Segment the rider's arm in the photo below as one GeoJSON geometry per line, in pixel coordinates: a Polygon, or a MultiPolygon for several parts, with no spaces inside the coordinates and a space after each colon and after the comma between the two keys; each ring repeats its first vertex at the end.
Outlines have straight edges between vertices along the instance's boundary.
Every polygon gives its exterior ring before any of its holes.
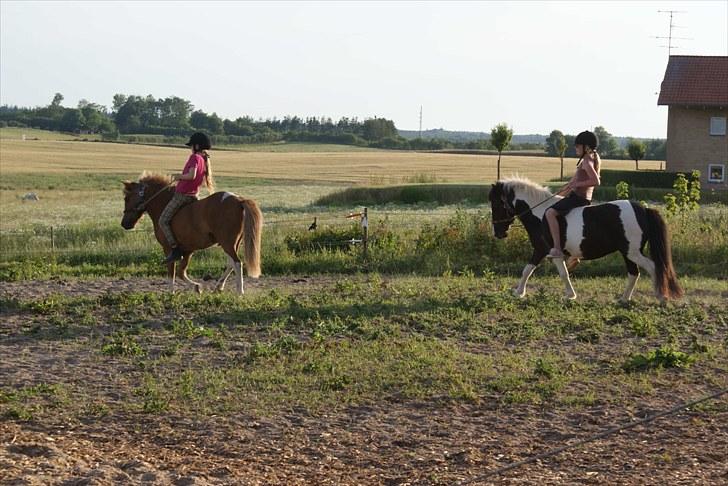
{"type": "Polygon", "coordinates": [[[570,181],[571,188],[586,187],[600,186],[600,177],[594,168],[592,161],[585,159],[582,163],[582,167],[585,171],[589,177],[588,179],[580,182],[570,181]]]}
{"type": "Polygon", "coordinates": [[[194,180],[197,174],[197,170],[196,166],[192,166],[186,173],[173,175],[173,180],[194,180]]]}

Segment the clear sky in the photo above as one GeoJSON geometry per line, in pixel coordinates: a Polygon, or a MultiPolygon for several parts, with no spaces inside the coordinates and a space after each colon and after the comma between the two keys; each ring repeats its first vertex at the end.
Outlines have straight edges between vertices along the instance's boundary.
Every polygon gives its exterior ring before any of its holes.
{"type": "Polygon", "coordinates": [[[423,127],[488,132],[496,123],[506,122],[519,134],[550,132],[554,128],[571,134],[600,124],[616,136],[665,137],[667,108],[655,105],[668,58],[665,42],[652,36],[667,36],[669,17],[657,10],[678,10],[674,35],[692,40],[675,40],[675,54],[728,56],[728,0],[667,2],[587,1],[561,2],[320,2],[37,2],[1,0],[0,5],[0,104],[31,106],[47,105],[57,91],[65,95],[64,106],[75,106],[81,98],[110,107],[114,93],[184,97],[200,109],[230,118],[246,115],[259,119],[289,115],[368,118],[376,115],[394,120],[399,129],[418,129],[419,106],[423,105],[423,127]]]}

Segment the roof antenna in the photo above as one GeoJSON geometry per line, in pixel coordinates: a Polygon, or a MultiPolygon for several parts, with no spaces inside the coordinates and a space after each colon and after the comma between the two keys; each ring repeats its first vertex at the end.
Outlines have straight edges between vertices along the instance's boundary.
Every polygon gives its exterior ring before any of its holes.
{"type": "Polygon", "coordinates": [[[658,13],[665,13],[669,14],[669,29],[667,37],[663,36],[653,36],[654,38],[659,39],[667,39],[667,46],[663,45],[659,47],[667,47],[668,51],[668,57],[672,55],[671,51],[680,47],[674,46],[672,44],[673,39],[682,40],[694,40],[691,38],[677,37],[673,36],[673,29],[678,28],[684,28],[681,26],[675,25],[673,22],[673,18],[675,14],[682,13],[686,13],[686,11],[680,10],[658,10],[658,13]]]}

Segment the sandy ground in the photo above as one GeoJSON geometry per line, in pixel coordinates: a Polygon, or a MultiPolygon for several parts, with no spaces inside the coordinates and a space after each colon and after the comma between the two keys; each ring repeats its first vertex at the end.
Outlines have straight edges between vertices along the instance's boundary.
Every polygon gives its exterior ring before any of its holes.
{"type": "MultiPolygon", "coordinates": [[[[480,477],[508,464],[572,442],[619,424],[625,424],[709,392],[686,386],[660,390],[647,401],[625,408],[601,405],[576,409],[543,408],[527,405],[503,405],[495,398],[474,404],[454,404],[450,401],[385,401],[313,415],[305,410],[293,409],[268,417],[240,414],[222,416],[194,417],[116,411],[101,417],[64,416],[63,412],[28,421],[0,416],[0,484],[14,485],[159,484],[190,485],[219,484],[320,484],[359,485],[454,484],[475,479],[471,484],[728,484],[728,395],[709,406],[686,410],[493,478],[480,477]]],[[[73,366],[83,366],[85,358],[74,356],[61,345],[42,347],[3,337],[0,341],[0,380],[18,377],[13,373],[70,373],[73,366]],[[28,369],[20,370],[16,358],[22,354],[28,369]]],[[[0,297],[26,299],[60,293],[68,295],[95,295],[124,290],[167,291],[167,283],[161,279],[103,280],[2,283],[0,297]]],[[[333,277],[280,277],[246,281],[249,293],[284,286],[293,291],[330,283],[333,277]]],[[[1,311],[4,326],[19,318],[10,311],[1,311]]]]}

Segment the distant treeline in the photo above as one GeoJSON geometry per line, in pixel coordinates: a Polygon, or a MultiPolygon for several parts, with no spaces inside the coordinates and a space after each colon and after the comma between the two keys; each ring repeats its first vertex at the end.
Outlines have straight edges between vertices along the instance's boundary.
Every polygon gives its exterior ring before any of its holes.
{"type": "MultiPolygon", "coordinates": [[[[421,138],[412,136],[414,132],[399,132],[393,121],[378,117],[365,119],[343,117],[337,121],[327,118],[289,116],[264,120],[243,116],[233,120],[220,118],[217,114],[196,110],[190,101],[174,96],[166,98],[118,94],[114,95],[111,108],[84,100],[75,108],[63,107],[63,95],[57,92],[48,106],[36,107],[0,106],[0,126],[27,127],[82,134],[89,133],[101,134],[104,140],[117,140],[177,144],[196,129],[212,134],[213,142],[218,145],[258,144],[286,141],[341,144],[405,150],[431,150],[454,149],[494,150],[489,135],[470,132],[448,132],[471,134],[463,137],[446,138],[440,133],[421,138]]],[[[538,135],[515,136],[507,149],[541,151],[556,156],[549,139],[538,135]]],[[[603,157],[628,158],[625,150],[604,129],[600,136],[603,157]]],[[[645,143],[648,147],[646,159],[664,159],[664,140],[645,143]]],[[[567,156],[573,156],[573,135],[564,135],[568,142],[567,156]]]]}

